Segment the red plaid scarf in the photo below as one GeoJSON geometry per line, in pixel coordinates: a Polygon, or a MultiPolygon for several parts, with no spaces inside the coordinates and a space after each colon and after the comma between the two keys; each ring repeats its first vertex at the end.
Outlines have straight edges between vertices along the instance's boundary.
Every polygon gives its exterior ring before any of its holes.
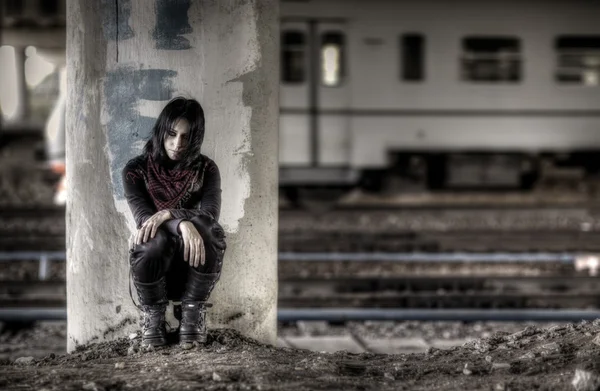
{"type": "Polygon", "coordinates": [[[177,207],[179,203],[195,179],[197,174],[197,170],[184,170],[168,169],[153,161],[151,154],[148,158],[147,171],[148,191],[158,211],[177,207]]]}

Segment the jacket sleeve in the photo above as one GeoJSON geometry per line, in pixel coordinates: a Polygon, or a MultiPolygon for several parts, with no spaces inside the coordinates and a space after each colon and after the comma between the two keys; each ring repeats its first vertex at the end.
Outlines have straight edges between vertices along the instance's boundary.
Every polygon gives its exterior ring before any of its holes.
{"type": "Polygon", "coordinates": [[[196,216],[208,216],[218,221],[220,215],[221,197],[221,181],[219,169],[211,159],[207,164],[204,176],[200,199],[197,205],[189,209],[170,209],[171,214],[175,220],[188,220],[196,216]]]}
{"type": "MultiPolygon", "coordinates": [[[[132,213],[138,230],[145,221],[157,212],[156,208],[146,188],[144,179],[141,174],[137,172],[134,164],[128,163],[123,170],[122,175],[122,180],[126,199],[132,213]]],[[[165,222],[162,226],[166,228],[168,232],[175,234],[179,233],[178,226],[183,219],[174,219],[165,222]]]]}

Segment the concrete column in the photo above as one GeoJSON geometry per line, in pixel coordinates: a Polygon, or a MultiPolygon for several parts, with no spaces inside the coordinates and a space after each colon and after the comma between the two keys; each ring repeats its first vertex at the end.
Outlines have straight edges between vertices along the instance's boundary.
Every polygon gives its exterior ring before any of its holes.
{"type": "Polygon", "coordinates": [[[221,222],[226,231],[228,245],[221,279],[212,295],[213,308],[209,312],[209,327],[230,327],[263,342],[275,342],[277,283],[276,276],[278,125],[278,0],[231,1],[203,0],[127,0],[93,2],[74,0],[67,4],[67,70],[68,80],[66,160],[69,191],[67,206],[67,245],[68,351],[80,344],[118,337],[137,329],[138,312],[129,299],[127,239],[135,227],[124,198],[120,174],[125,162],[140,152],[162,107],[175,95],[183,94],[198,99],[204,107],[207,121],[203,152],[216,161],[221,171],[223,195],[221,222]]]}

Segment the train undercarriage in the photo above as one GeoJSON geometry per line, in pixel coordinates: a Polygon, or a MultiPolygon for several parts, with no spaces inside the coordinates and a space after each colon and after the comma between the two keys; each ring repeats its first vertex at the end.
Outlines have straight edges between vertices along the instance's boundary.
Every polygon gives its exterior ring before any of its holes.
{"type": "Polygon", "coordinates": [[[495,193],[528,194],[545,192],[583,194],[591,198],[600,190],[600,151],[585,151],[526,153],[498,153],[472,152],[458,153],[436,152],[391,152],[388,157],[389,164],[387,168],[355,169],[345,167],[327,168],[280,169],[280,189],[286,199],[296,205],[309,205],[334,203],[355,189],[367,194],[389,196],[410,193],[495,193]]]}

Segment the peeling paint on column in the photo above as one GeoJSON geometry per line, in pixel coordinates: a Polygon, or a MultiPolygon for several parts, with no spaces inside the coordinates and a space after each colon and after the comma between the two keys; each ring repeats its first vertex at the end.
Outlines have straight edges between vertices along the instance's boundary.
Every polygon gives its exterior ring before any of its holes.
{"type": "MultiPolygon", "coordinates": [[[[215,160],[218,164],[226,159],[226,164],[219,167],[222,171],[223,203],[228,206],[221,211],[220,222],[229,234],[238,234],[244,225],[243,220],[247,215],[248,209],[247,203],[252,195],[253,179],[249,170],[255,153],[251,122],[254,114],[255,98],[244,101],[243,95],[255,90],[252,74],[261,62],[261,54],[257,39],[258,29],[253,2],[212,4],[204,9],[203,37],[208,39],[197,43],[210,65],[206,74],[212,74],[223,81],[214,81],[215,90],[208,90],[204,95],[211,97],[207,107],[208,122],[207,135],[211,131],[211,123],[218,123],[221,128],[235,130],[227,133],[227,137],[217,141],[218,148],[227,151],[227,156],[216,154],[215,160]],[[217,10],[234,18],[234,14],[239,22],[234,25],[209,25],[208,21],[217,10]],[[218,111],[211,111],[209,106],[218,101],[218,111]],[[219,113],[224,105],[228,108],[224,112],[219,113]],[[223,46],[232,49],[222,50],[223,46]]],[[[198,29],[201,19],[194,26],[198,29]]]]}
{"type": "Polygon", "coordinates": [[[244,88],[244,83],[237,81],[226,82],[222,90],[234,98],[229,102],[230,108],[237,115],[229,119],[223,119],[222,124],[227,128],[236,128],[240,131],[229,134],[227,142],[233,149],[227,167],[227,178],[223,184],[226,191],[223,197],[228,203],[228,208],[222,211],[220,221],[226,231],[232,234],[240,231],[240,222],[246,214],[246,203],[251,194],[251,185],[252,181],[250,176],[248,160],[253,156],[251,127],[252,107],[243,103],[242,99],[244,88]]]}
{"type": "Polygon", "coordinates": [[[163,50],[186,50],[191,48],[190,41],[181,35],[193,33],[193,29],[189,23],[188,14],[190,6],[190,0],[155,0],[156,22],[153,32],[153,38],[156,44],[156,49],[163,50]]]}
{"type": "Polygon", "coordinates": [[[131,0],[100,0],[100,7],[102,15],[102,26],[104,38],[108,41],[121,41],[129,39],[134,36],[133,30],[129,24],[131,13],[131,0]]]}
{"type": "Polygon", "coordinates": [[[104,83],[105,111],[109,147],[112,182],[115,190],[115,200],[125,199],[121,179],[121,172],[127,161],[141,152],[139,144],[149,138],[156,118],[140,116],[137,108],[140,100],[166,101],[173,97],[173,80],[177,75],[176,71],[159,69],[149,70],[139,70],[129,67],[124,67],[107,73],[104,83]]]}

